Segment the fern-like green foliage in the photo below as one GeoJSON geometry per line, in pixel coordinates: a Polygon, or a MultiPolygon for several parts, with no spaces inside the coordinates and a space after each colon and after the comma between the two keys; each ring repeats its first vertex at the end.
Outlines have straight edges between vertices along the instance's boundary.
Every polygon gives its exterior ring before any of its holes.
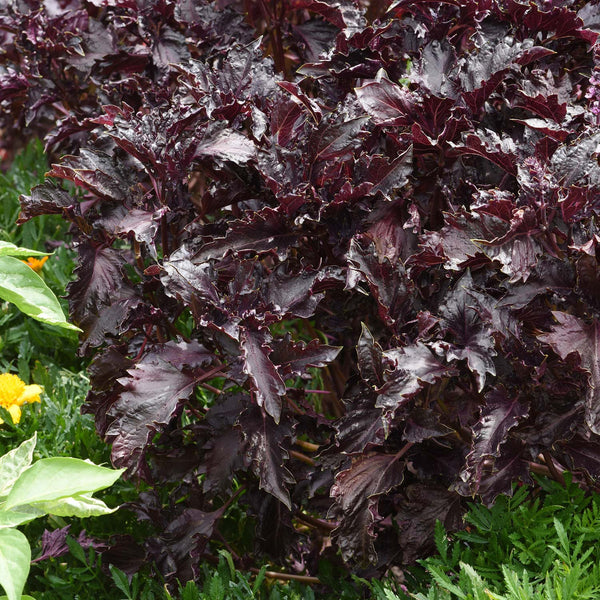
{"type": "Polygon", "coordinates": [[[500,496],[491,508],[472,503],[465,517],[467,528],[449,537],[440,523],[436,524],[435,541],[438,554],[422,562],[431,576],[431,584],[426,592],[413,593],[409,596],[417,600],[583,600],[600,597],[600,495],[586,493],[567,476],[564,487],[553,481],[540,480],[538,488],[517,487],[512,497],[500,496]]]}
{"type": "Polygon", "coordinates": [[[206,565],[204,567],[203,583],[198,585],[190,581],[180,589],[181,600],[315,600],[316,596],[310,587],[294,583],[269,582],[265,576],[267,568],[263,567],[256,575],[241,572],[236,569],[231,556],[228,552],[222,551],[220,559],[216,568],[206,565]]]}

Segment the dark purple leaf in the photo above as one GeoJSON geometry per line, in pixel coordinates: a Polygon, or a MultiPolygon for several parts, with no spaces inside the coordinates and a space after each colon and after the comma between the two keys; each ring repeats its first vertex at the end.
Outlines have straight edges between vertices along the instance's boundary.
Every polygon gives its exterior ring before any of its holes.
{"type": "Polygon", "coordinates": [[[413,69],[410,74],[411,81],[417,83],[439,99],[452,95],[454,84],[449,78],[452,73],[456,60],[456,52],[450,43],[444,40],[433,40],[423,47],[418,61],[413,65],[413,69]]]}
{"type": "Polygon", "coordinates": [[[365,180],[373,184],[369,191],[370,194],[375,194],[380,191],[387,200],[391,200],[396,192],[404,187],[409,181],[408,177],[412,172],[412,147],[410,147],[395,158],[390,160],[383,156],[377,155],[368,157],[368,164],[365,176],[365,180]]]}
{"type": "Polygon", "coordinates": [[[378,502],[378,497],[388,492],[403,482],[405,463],[394,454],[369,453],[356,458],[350,468],[339,472],[331,489],[331,494],[336,503],[331,514],[343,516],[343,523],[333,531],[332,536],[346,562],[358,558],[372,562],[377,560],[373,543],[374,537],[374,515],[378,502]]]}
{"type": "Polygon", "coordinates": [[[474,240],[480,239],[484,234],[483,228],[480,220],[466,214],[449,215],[446,219],[447,223],[440,231],[425,233],[421,238],[423,248],[434,255],[440,255],[445,259],[443,262],[444,268],[452,270],[462,270],[465,262],[482,252],[474,240]]]}
{"type": "Polygon", "coordinates": [[[223,238],[218,238],[208,243],[193,257],[196,262],[204,262],[212,258],[220,258],[229,252],[237,253],[246,252],[265,252],[276,251],[284,255],[289,248],[298,242],[295,233],[289,229],[285,216],[270,208],[266,208],[261,211],[250,215],[246,220],[232,221],[227,235],[223,238]]]}
{"type": "Polygon", "coordinates": [[[303,342],[293,342],[288,338],[278,341],[272,343],[273,350],[269,357],[274,364],[278,366],[284,377],[288,377],[292,375],[300,375],[306,373],[308,367],[322,367],[332,362],[340,352],[341,347],[333,347],[328,345],[322,344],[316,339],[307,344],[303,342]]]}
{"type": "Polygon", "coordinates": [[[202,554],[212,534],[217,521],[223,516],[225,506],[213,511],[207,512],[192,508],[187,508],[178,516],[169,523],[162,535],[161,555],[156,557],[158,563],[161,568],[163,575],[167,577],[179,572],[185,579],[190,580],[199,575],[198,557],[202,554]]]}
{"type": "Polygon", "coordinates": [[[321,121],[323,114],[321,107],[311,98],[303,92],[299,85],[285,81],[276,82],[280,87],[291,95],[293,100],[299,107],[304,106],[308,111],[315,123],[319,123],[321,121]]]}
{"type": "Polygon", "coordinates": [[[209,494],[217,494],[227,491],[232,479],[234,471],[242,467],[242,437],[239,431],[232,429],[219,434],[215,439],[208,451],[206,461],[206,478],[203,484],[203,491],[209,494]]]}
{"type": "Polygon", "coordinates": [[[567,110],[567,103],[559,101],[558,95],[544,96],[542,93],[535,96],[531,96],[521,92],[516,102],[516,105],[534,113],[543,119],[550,119],[560,125],[565,118],[567,110]]]}
{"type": "Polygon", "coordinates": [[[440,422],[440,418],[433,410],[416,408],[411,411],[405,421],[403,437],[407,442],[414,443],[419,443],[428,439],[446,436],[451,434],[453,430],[447,426],[440,422]]]}
{"type": "Polygon", "coordinates": [[[164,261],[162,267],[164,272],[161,276],[161,280],[165,286],[167,292],[170,296],[179,297],[190,304],[193,296],[204,298],[216,304],[220,303],[217,290],[214,284],[215,280],[214,269],[208,262],[199,264],[192,262],[190,250],[183,245],[171,255],[168,260],[164,261]]]}
{"type": "Polygon", "coordinates": [[[381,347],[375,340],[373,336],[364,323],[362,323],[362,331],[356,348],[357,350],[358,364],[363,380],[376,388],[382,385],[384,381],[384,374],[385,368],[383,351],[381,347]]]}
{"type": "Polygon", "coordinates": [[[386,436],[386,429],[389,429],[388,419],[384,417],[382,409],[365,406],[361,408],[353,407],[352,411],[335,422],[334,426],[336,430],[336,451],[347,455],[361,454],[367,450],[383,446],[386,436]]]}
{"type": "Polygon", "coordinates": [[[288,452],[283,447],[284,440],[292,435],[291,429],[285,420],[276,425],[272,418],[258,407],[252,407],[240,416],[240,421],[243,425],[243,432],[245,440],[245,456],[253,471],[260,481],[260,487],[276,498],[290,510],[292,506],[288,487],[294,483],[294,478],[284,464],[288,458],[288,452]]]}
{"type": "Polygon", "coordinates": [[[517,397],[510,397],[502,386],[485,395],[485,404],[482,408],[479,419],[473,427],[473,447],[466,459],[466,468],[462,478],[470,484],[472,491],[476,494],[481,481],[485,460],[490,458],[499,456],[501,445],[506,441],[509,431],[515,427],[519,422],[528,416],[529,408],[518,401],[517,397]]]}
{"type": "Polygon", "coordinates": [[[55,164],[48,175],[69,180],[103,198],[114,201],[123,201],[133,181],[130,174],[110,156],[102,152],[82,150],[80,156],[69,156],[63,157],[60,164],[55,164]]]}
{"type": "Polygon", "coordinates": [[[403,266],[398,261],[395,265],[386,256],[380,257],[376,255],[376,247],[368,238],[364,241],[354,238],[351,243],[347,256],[349,266],[347,288],[355,288],[358,277],[363,278],[367,281],[372,294],[378,303],[381,317],[387,324],[392,325],[406,314],[409,309],[410,284],[403,266]]]}
{"type": "Polygon", "coordinates": [[[42,184],[32,188],[30,196],[23,195],[20,197],[21,211],[18,222],[21,223],[34,217],[43,214],[61,214],[64,210],[75,206],[78,204],[74,197],[65,190],[57,186],[57,184],[51,180],[47,180],[42,184]]]}
{"type": "Polygon", "coordinates": [[[594,157],[598,151],[598,147],[600,143],[600,133],[596,133],[590,132],[589,134],[581,137],[573,143],[561,145],[556,151],[552,157],[551,162],[551,166],[557,176],[562,182],[564,186],[586,183],[589,185],[600,185],[600,167],[594,157]]]}
{"type": "Polygon", "coordinates": [[[67,288],[71,313],[76,323],[78,323],[85,329],[87,323],[103,308],[111,305],[118,291],[122,291],[123,285],[122,279],[123,257],[117,252],[109,247],[88,244],[79,246],[79,265],[76,269],[77,280],[70,283],[67,288]]]}
{"type": "Polygon", "coordinates": [[[270,128],[271,134],[275,136],[279,145],[286,148],[297,136],[305,120],[304,113],[299,105],[292,101],[287,101],[276,104],[270,114],[270,128]]]}
{"type": "Polygon", "coordinates": [[[469,294],[474,285],[471,276],[468,271],[448,294],[445,302],[440,308],[440,313],[444,319],[443,324],[453,337],[453,343],[441,345],[446,352],[446,359],[451,360],[466,360],[468,367],[475,376],[478,384],[478,390],[482,391],[485,385],[487,373],[496,374],[494,359],[496,355],[495,343],[490,331],[481,320],[475,296],[469,294]]]}
{"type": "Polygon", "coordinates": [[[395,410],[423,388],[427,383],[432,384],[448,373],[448,368],[438,361],[429,348],[420,342],[403,348],[396,348],[384,352],[384,357],[391,367],[384,375],[385,383],[377,389],[378,396],[376,406],[395,410]]]}
{"type": "Polygon", "coordinates": [[[493,461],[493,465],[486,466],[486,470],[479,485],[478,493],[486,505],[491,506],[495,498],[501,494],[512,495],[514,487],[514,482],[532,483],[529,466],[524,449],[524,443],[510,438],[502,447],[501,455],[493,461]]]}
{"type": "Polygon", "coordinates": [[[339,124],[335,123],[330,124],[324,121],[311,136],[309,142],[310,151],[313,162],[322,161],[327,161],[333,159],[344,159],[360,144],[361,140],[360,134],[368,119],[365,117],[359,117],[339,124]]]}
{"type": "Polygon", "coordinates": [[[600,473],[600,443],[591,439],[587,439],[581,436],[577,436],[570,440],[559,444],[560,450],[564,453],[568,467],[572,470],[583,470],[592,477],[597,477],[600,473]]]}
{"type": "Polygon", "coordinates": [[[296,9],[307,9],[322,16],[328,21],[340,29],[345,29],[347,25],[344,16],[344,9],[348,7],[343,4],[350,4],[345,2],[337,4],[337,5],[319,0],[293,0],[291,3],[292,7],[296,9]]]}
{"type": "Polygon", "coordinates": [[[142,566],[148,559],[147,553],[142,546],[140,546],[130,534],[119,534],[111,536],[110,542],[110,546],[102,552],[102,559],[104,564],[114,565],[119,569],[128,575],[132,576],[139,571],[142,566]]]}
{"type": "Polygon", "coordinates": [[[246,137],[234,131],[226,130],[215,132],[211,137],[202,139],[196,148],[195,157],[203,158],[204,157],[221,159],[230,161],[241,166],[256,157],[256,149],[252,141],[246,137]]]}
{"type": "Polygon", "coordinates": [[[274,311],[283,315],[287,314],[307,318],[313,317],[319,301],[323,299],[323,294],[314,294],[312,291],[318,272],[305,271],[298,274],[289,273],[283,264],[272,271],[266,283],[265,300],[272,306],[274,311]]]}
{"type": "Polygon", "coordinates": [[[318,60],[321,54],[325,53],[332,45],[338,32],[336,26],[319,19],[314,19],[293,27],[293,32],[303,47],[304,55],[307,62],[313,62],[318,60]]]}
{"type": "Polygon", "coordinates": [[[387,76],[383,75],[380,79],[367,83],[361,87],[355,89],[358,100],[365,111],[377,125],[398,126],[405,126],[411,123],[418,109],[415,97],[407,88],[403,88],[389,80],[387,76]]]}
{"type": "Polygon", "coordinates": [[[401,559],[404,564],[411,564],[419,557],[429,553],[434,549],[434,530],[436,521],[440,521],[446,529],[452,531],[462,527],[462,509],[459,496],[441,487],[422,484],[410,484],[400,493],[395,496],[396,512],[393,518],[398,530],[398,534],[404,541],[401,559]]]}
{"type": "Polygon", "coordinates": [[[258,405],[263,408],[278,424],[280,420],[282,408],[282,398],[286,392],[286,386],[275,365],[269,357],[272,351],[268,344],[273,340],[267,331],[254,331],[244,328],[240,342],[244,364],[244,372],[247,373],[258,405]]]}
{"type": "Polygon", "coordinates": [[[537,335],[538,339],[550,345],[555,352],[564,360],[570,353],[577,353],[582,367],[588,374],[588,387],[586,395],[586,423],[594,433],[600,434],[600,323],[594,319],[589,325],[576,316],[564,312],[552,311],[558,325],[554,326],[551,332],[537,335]]]}
{"type": "Polygon", "coordinates": [[[147,353],[134,367],[128,371],[128,376],[118,380],[123,390],[111,408],[109,413],[113,420],[106,433],[112,441],[112,458],[115,465],[125,465],[135,471],[143,468],[144,451],[154,433],[162,430],[180,410],[183,402],[188,399],[193,392],[201,376],[197,375],[192,371],[183,371],[183,367],[195,368],[212,361],[212,354],[196,343],[169,343],[159,351],[147,353]]]}
{"type": "Polygon", "coordinates": [[[487,131],[485,136],[470,134],[466,135],[462,145],[458,144],[454,145],[454,151],[458,154],[469,154],[479,156],[488,160],[502,168],[503,170],[512,175],[517,175],[517,158],[514,152],[514,148],[512,140],[504,139],[499,139],[487,131]]]}
{"type": "Polygon", "coordinates": [[[120,205],[109,212],[109,214],[98,220],[97,223],[110,234],[116,237],[126,237],[131,233],[136,241],[144,243],[152,254],[156,259],[156,252],[154,246],[154,241],[159,227],[158,223],[165,210],[149,211],[134,208],[128,210],[124,205],[120,205]]]}

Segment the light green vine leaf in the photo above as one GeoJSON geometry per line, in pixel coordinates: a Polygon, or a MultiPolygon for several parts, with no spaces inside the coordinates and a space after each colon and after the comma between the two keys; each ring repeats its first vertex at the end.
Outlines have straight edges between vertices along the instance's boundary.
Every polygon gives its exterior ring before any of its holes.
{"type": "Polygon", "coordinates": [[[49,253],[43,252],[17,246],[9,242],[0,240],[0,256],[12,256],[25,258],[29,257],[42,256],[46,256],[51,254],[49,253]]]}
{"type": "Polygon", "coordinates": [[[24,505],[34,505],[38,503],[58,500],[65,497],[91,493],[110,486],[121,476],[125,469],[115,470],[77,459],[66,457],[56,457],[39,460],[26,470],[22,474],[15,483],[6,500],[4,510],[24,505]]]}
{"type": "Polygon", "coordinates": [[[59,499],[54,501],[38,502],[34,504],[35,509],[41,510],[43,514],[49,514],[62,517],[72,517],[85,518],[93,516],[99,516],[115,512],[118,508],[109,508],[102,500],[95,498],[88,494],[82,494],[59,499]]]}
{"type": "Polygon", "coordinates": [[[0,299],[13,303],[25,314],[39,321],[71,330],[81,331],[78,327],[67,322],[58,299],[36,272],[14,256],[0,255],[0,299]]]}
{"type": "Polygon", "coordinates": [[[21,600],[22,592],[29,573],[31,557],[31,550],[27,539],[24,534],[15,529],[0,529],[0,581],[7,595],[7,600],[21,600]]]}
{"type": "Polygon", "coordinates": [[[37,433],[33,437],[23,442],[16,448],[12,450],[0,457],[0,498],[4,497],[9,493],[15,482],[25,469],[29,467],[32,461],[34,451],[37,439],[37,433]]]}

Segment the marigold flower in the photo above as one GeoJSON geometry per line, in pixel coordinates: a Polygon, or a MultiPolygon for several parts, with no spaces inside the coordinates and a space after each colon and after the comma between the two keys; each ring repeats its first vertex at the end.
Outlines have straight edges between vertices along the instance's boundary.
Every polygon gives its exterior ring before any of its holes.
{"type": "Polygon", "coordinates": [[[27,261],[22,261],[33,269],[36,273],[40,273],[44,264],[48,260],[49,256],[44,256],[38,259],[34,257],[28,257],[27,261]]]}
{"type": "MultiPolygon", "coordinates": [[[[36,384],[26,385],[16,374],[4,373],[0,375],[0,405],[9,412],[14,423],[19,423],[21,416],[21,406],[26,403],[40,402],[40,395],[42,391],[42,387],[36,384]]],[[[0,417],[0,424],[5,423],[0,417]]]]}

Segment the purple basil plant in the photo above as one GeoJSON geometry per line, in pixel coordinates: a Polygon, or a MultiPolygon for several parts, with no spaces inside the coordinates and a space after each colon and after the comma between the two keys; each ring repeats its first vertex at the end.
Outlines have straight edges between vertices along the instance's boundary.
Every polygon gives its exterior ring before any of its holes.
{"type": "Polygon", "coordinates": [[[600,3],[571,0],[426,0],[366,1],[51,0],[10,0],[0,12],[0,121],[7,146],[15,130],[43,136],[55,163],[46,182],[22,198],[22,220],[52,212],[69,220],[80,263],[68,291],[71,317],[82,329],[81,352],[90,356],[91,391],[83,409],[95,416],[98,433],[112,445],[112,462],[150,485],[134,508],[156,528],[138,550],[167,576],[194,577],[233,501],[256,521],[255,548],[297,572],[316,574],[320,557],[337,555],[350,569],[372,564],[372,573],[410,563],[430,551],[436,519],[451,528],[460,526],[465,497],[480,496],[486,504],[535,472],[554,474],[568,467],[591,479],[600,475],[600,44],[600,3]]]}

